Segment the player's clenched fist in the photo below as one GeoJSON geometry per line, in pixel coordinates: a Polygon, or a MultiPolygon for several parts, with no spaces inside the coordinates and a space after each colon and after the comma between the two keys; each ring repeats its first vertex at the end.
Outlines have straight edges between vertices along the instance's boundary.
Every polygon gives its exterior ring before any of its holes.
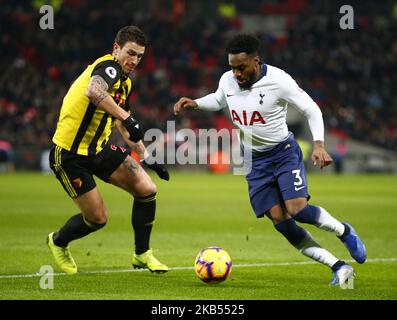
{"type": "Polygon", "coordinates": [[[197,103],[193,100],[189,98],[185,97],[182,97],[174,106],[174,114],[177,115],[178,115],[182,108],[196,108],[198,107],[197,103]]]}
{"type": "Polygon", "coordinates": [[[123,124],[129,133],[130,134],[129,139],[135,143],[139,141],[144,137],[144,133],[143,132],[139,127],[139,125],[137,121],[131,117],[130,116],[123,120],[123,124]]]}

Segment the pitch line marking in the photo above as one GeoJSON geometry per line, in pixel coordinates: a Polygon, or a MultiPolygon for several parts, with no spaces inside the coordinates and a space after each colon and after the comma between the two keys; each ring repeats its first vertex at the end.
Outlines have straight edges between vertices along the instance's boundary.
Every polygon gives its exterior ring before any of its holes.
{"type": "MultiPolygon", "coordinates": [[[[243,264],[233,265],[233,268],[252,267],[258,267],[281,266],[306,265],[315,264],[320,264],[314,261],[304,261],[302,262],[291,262],[269,263],[263,263],[243,264]]],[[[113,269],[112,270],[80,271],[77,275],[106,274],[115,273],[124,273],[143,272],[147,272],[147,269],[113,269]]],[[[36,273],[34,274],[6,275],[0,275],[0,279],[30,278],[38,277],[42,277],[44,274],[36,273]]],[[[390,262],[392,263],[397,262],[397,258],[376,258],[372,259],[367,259],[365,263],[375,263],[390,262]]],[[[193,267],[173,267],[169,268],[169,271],[178,270],[192,270],[195,268],[193,267]]],[[[69,276],[65,273],[53,273],[51,274],[47,273],[44,275],[48,276],[52,275],[55,276],[69,276]]],[[[356,262],[353,260],[344,260],[347,262],[356,262]]]]}

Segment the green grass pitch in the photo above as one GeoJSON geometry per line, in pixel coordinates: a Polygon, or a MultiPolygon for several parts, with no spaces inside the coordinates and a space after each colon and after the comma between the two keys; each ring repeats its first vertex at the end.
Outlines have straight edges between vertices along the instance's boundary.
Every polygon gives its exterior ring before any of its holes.
{"type": "MultiPolygon", "coordinates": [[[[256,219],[250,207],[245,179],[241,176],[177,172],[173,171],[169,183],[152,176],[158,187],[157,215],[151,242],[156,257],[170,267],[171,271],[162,275],[152,274],[148,271],[133,271],[130,264],[133,248],[133,234],[131,224],[131,197],[123,191],[97,180],[109,213],[108,225],[103,229],[83,239],[71,243],[71,250],[79,268],[79,275],[63,275],[55,265],[45,242],[46,235],[60,227],[77,210],[54,177],[33,173],[0,174],[0,299],[77,299],[186,300],[227,299],[234,300],[313,299],[342,300],[370,299],[397,300],[397,177],[384,175],[335,176],[324,174],[309,174],[309,191],[312,197],[311,203],[323,206],[339,220],[351,222],[366,244],[368,261],[362,265],[352,262],[357,274],[354,291],[328,287],[332,276],[329,269],[306,258],[289,245],[273,227],[269,219],[256,219]],[[210,245],[221,246],[232,256],[234,266],[231,277],[221,284],[212,286],[203,283],[194,275],[193,262],[199,250],[210,245]],[[37,275],[42,265],[53,265],[55,274],[53,289],[40,289],[41,278],[37,275]]],[[[305,226],[319,243],[341,259],[352,261],[348,252],[335,235],[319,230],[312,226],[305,226]]]]}

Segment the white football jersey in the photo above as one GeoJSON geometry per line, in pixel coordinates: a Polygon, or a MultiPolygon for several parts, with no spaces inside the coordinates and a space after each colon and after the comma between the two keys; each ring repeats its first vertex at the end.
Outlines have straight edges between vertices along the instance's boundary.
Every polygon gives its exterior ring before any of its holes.
{"type": "MultiPolygon", "coordinates": [[[[238,85],[236,79],[231,71],[224,73],[219,82],[219,86],[216,92],[196,100],[199,109],[215,111],[228,107],[234,125],[240,129],[240,139],[243,144],[252,143],[252,149],[258,151],[267,150],[284,141],[288,138],[289,133],[286,121],[287,109],[289,105],[293,105],[307,117],[314,140],[324,141],[324,127],[321,110],[305,91],[300,88],[292,77],[279,68],[268,65],[262,65],[263,70],[262,77],[248,89],[241,89],[238,85]]],[[[251,147],[251,145],[244,145],[244,147],[251,147]]]]}

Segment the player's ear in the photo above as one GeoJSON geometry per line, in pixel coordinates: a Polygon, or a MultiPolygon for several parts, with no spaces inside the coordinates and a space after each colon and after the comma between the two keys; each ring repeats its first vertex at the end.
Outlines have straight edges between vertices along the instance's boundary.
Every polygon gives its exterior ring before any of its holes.
{"type": "Polygon", "coordinates": [[[113,47],[113,53],[115,53],[119,52],[121,48],[119,44],[116,42],[114,42],[113,47]]]}

